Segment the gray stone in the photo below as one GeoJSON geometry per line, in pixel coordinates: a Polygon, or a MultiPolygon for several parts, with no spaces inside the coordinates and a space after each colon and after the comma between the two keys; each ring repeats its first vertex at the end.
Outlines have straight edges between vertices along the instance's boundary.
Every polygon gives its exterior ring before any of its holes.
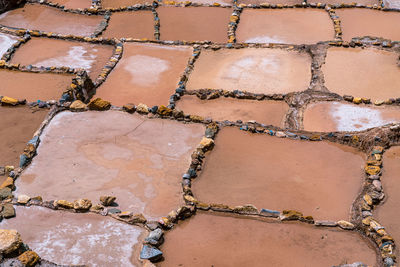
{"type": "Polygon", "coordinates": [[[7,188],[0,189],[0,200],[4,200],[5,199],[10,198],[12,197],[12,193],[10,188],[6,187],[7,188]]]}
{"type": "Polygon", "coordinates": [[[278,211],[266,209],[262,208],[260,212],[260,215],[268,217],[274,217],[276,218],[280,216],[280,212],[278,211]]]}
{"type": "Polygon", "coordinates": [[[0,229],[0,253],[5,254],[9,254],[13,252],[19,248],[21,246],[22,242],[20,235],[16,230],[6,230],[0,229]]]}
{"type": "Polygon", "coordinates": [[[116,214],[121,213],[121,210],[120,210],[116,208],[109,208],[108,211],[109,214],[116,214]]]}
{"type": "Polygon", "coordinates": [[[15,210],[12,204],[8,203],[6,204],[4,204],[3,209],[1,213],[2,216],[7,219],[8,218],[16,217],[15,216],[15,210]]]}
{"type": "Polygon", "coordinates": [[[382,189],[382,185],[380,181],[378,180],[373,180],[373,181],[372,183],[376,190],[380,192],[382,189]]]}
{"type": "Polygon", "coordinates": [[[337,226],[337,222],[331,221],[315,221],[315,225],[318,226],[334,227],[336,227],[337,226]]]}
{"type": "Polygon", "coordinates": [[[163,232],[160,228],[157,228],[149,233],[149,234],[145,239],[146,242],[152,245],[159,246],[162,240],[163,232]]]}
{"type": "Polygon", "coordinates": [[[143,247],[141,251],[140,256],[141,259],[145,259],[149,260],[153,262],[158,260],[161,259],[161,258],[163,254],[160,250],[157,249],[147,245],[143,245],[143,247]]]}

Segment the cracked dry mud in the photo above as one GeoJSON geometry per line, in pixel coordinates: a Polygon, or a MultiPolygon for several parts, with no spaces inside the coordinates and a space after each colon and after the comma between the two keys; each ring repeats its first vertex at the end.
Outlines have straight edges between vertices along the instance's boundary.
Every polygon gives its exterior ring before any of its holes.
{"type": "Polygon", "coordinates": [[[0,266],[323,266],[359,267],[364,266],[397,266],[400,217],[396,213],[400,202],[397,191],[400,156],[400,31],[400,8],[398,0],[320,1],[270,0],[197,0],[190,2],[131,0],[29,0],[11,5],[0,16],[0,228],[0,266]]]}

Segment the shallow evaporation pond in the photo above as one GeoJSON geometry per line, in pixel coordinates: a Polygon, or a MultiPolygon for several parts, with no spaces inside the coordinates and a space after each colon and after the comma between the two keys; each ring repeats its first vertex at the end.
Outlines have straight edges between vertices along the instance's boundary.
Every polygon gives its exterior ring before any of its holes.
{"type": "Polygon", "coordinates": [[[101,3],[102,8],[115,8],[131,6],[138,4],[147,4],[151,5],[152,4],[152,0],[102,0],[101,3]]]}
{"type": "Polygon", "coordinates": [[[335,13],[340,17],[343,34],[343,40],[349,41],[355,37],[371,36],[376,37],[381,37],[389,39],[393,41],[400,41],[400,27],[397,26],[400,24],[400,12],[390,11],[381,11],[366,9],[351,8],[349,9],[338,9],[335,13]]]}
{"type": "Polygon", "coordinates": [[[222,6],[231,6],[233,5],[233,1],[231,0],[195,0],[191,1],[192,3],[199,4],[207,4],[211,5],[215,3],[217,3],[221,5],[222,6]]]}
{"type": "Polygon", "coordinates": [[[168,105],[170,97],[175,91],[178,85],[179,80],[186,67],[188,60],[194,50],[187,46],[167,46],[148,44],[124,43],[124,55],[121,60],[103,85],[97,89],[96,96],[109,100],[112,104],[121,106],[130,102],[135,104],[144,103],[150,106],[159,105],[168,105]]]}
{"type": "Polygon", "coordinates": [[[208,50],[202,51],[188,80],[187,89],[191,90],[207,88],[246,91],[254,93],[273,94],[281,93],[283,94],[295,91],[302,91],[307,89],[311,79],[311,74],[310,69],[311,63],[311,59],[310,55],[304,52],[291,51],[280,49],[255,48],[244,49],[228,50],[224,49],[213,51],[208,50]]]}
{"type": "Polygon", "coordinates": [[[216,146],[206,158],[205,167],[192,186],[194,194],[200,201],[208,203],[220,203],[232,206],[251,204],[255,205],[258,209],[265,208],[279,211],[286,210],[297,210],[318,220],[348,220],[352,203],[357,196],[361,186],[363,177],[362,167],[364,163],[364,155],[353,148],[323,141],[319,142],[302,141],[285,138],[272,137],[266,134],[253,134],[234,128],[224,128],[219,133],[215,142],[216,146]]]}
{"type": "Polygon", "coordinates": [[[334,39],[334,28],[328,13],[323,10],[289,9],[269,10],[246,9],[241,13],[240,22],[236,33],[237,41],[241,43],[276,43],[299,44],[312,44],[321,41],[325,41],[334,39]]]}
{"type": "Polygon", "coordinates": [[[248,5],[250,4],[254,5],[258,5],[266,3],[271,4],[275,4],[292,5],[301,4],[302,2],[302,0],[237,0],[237,4],[244,4],[248,5]]]}
{"type": "MultiPolygon", "coordinates": [[[[312,1],[307,1],[307,3],[319,3],[333,5],[349,4],[348,5],[355,3],[355,1],[351,0],[310,0],[312,1]]],[[[366,5],[378,5],[378,1],[376,0],[357,0],[356,2],[357,4],[366,5]]]]}
{"type": "Polygon", "coordinates": [[[327,132],[338,131],[360,131],[375,127],[378,127],[387,124],[400,121],[400,109],[397,107],[390,107],[386,106],[382,107],[367,106],[363,105],[357,106],[358,105],[336,102],[317,102],[309,105],[305,111],[303,119],[304,130],[309,131],[327,132]]]}
{"type": "Polygon", "coordinates": [[[8,49],[12,47],[13,44],[17,42],[19,38],[16,36],[8,34],[2,33],[0,31],[0,58],[6,53],[8,49]]]}
{"type": "Polygon", "coordinates": [[[400,1],[398,0],[384,0],[383,3],[384,1],[384,6],[387,8],[391,8],[400,9],[400,1]]]}
{"type": "Polygon", "coordinates": [[[21,235],[22,241],[26,244],[42,258],[58,264],[69,265],[106,266],[111,262],[116,266],[139,266],[138,260],[141,243],[147,232],[140,227],[126,224],[107,217],[96,214],[80,214],[50,210],[45,208],[31,206],[33,207],[16,207],[17,216],[11,219],[4,220],[0,223],[1,229],[16,229],[21,235]]]}
{"type": "Polygon", "coordinates": [[[34,38],[19,48],[12,58],[11,63],[13,64],[30,65],[40,67],[67,67],[77,69],[85,69],[93,80],[99,75],[103,67],[112,55],[114,47],[109,45],[101,45],[82,42],[67,41],[63,40],[42,38],[34,38]]]}
{"type": "Polygon", "coordinates": [[[0,145],[1,149],[0,158],[0,166],[13,165],[16,169],[19,165],[19,157],[23,152],[26,144],[33,136],[35,132],[40,126],[42,122],[48,113],[47,109],[32,108],[32,109],[26,106],[20,106],[14,107],[0,106],[0,117],[2,121],[2,127],[0,127],[0,145]]]}
{"type": "Polygon", "coordinates": [[[83,36],[90,36],[96,30],[103,18],[103,16],[92,15],[92,16],[63,12],[58,9],[36,4],[25,4],[24,7],[12,10],[0,15],[0,24],[7,26],[35,30],[59,33],[62,34],[69,34],[83,36]]]}
{"type": "MultiPolygon", "coordinates": [[[[384,189],[385,193],[385,202],[380,206],[379,206],[375,212],[375,216],[377,220],[380,224],[385,227],[386,232],[396,240],[400,239],[400,216],[398,210],[399,205],[400,201],[400,197],[398,193],[400,189],[400,182],[398,178],[398,175],[400,171],[400,167],[399,163],[400,159],[400,147],[396,146],[392,147],[384,153],[383,158],[384,165],[382,177],[382,185],[384,189]]],[[[396,252],[397,256],[400,256],[399,251],[397,247],[396,252]]]]}
{"type": "Polygon", "coordinates": [[[90,0],[52,0],[52,3],[59,3],[57,4],[62,5],[67,9],[81,9],[90,8],[92,3],[92,1],[90,0]]]}
{"type": "Polygon", "coordinates": [[[174,229],[166,233],[165,242],[161,247],[166,260],[156,265],[161,267],[177,266],[267,266],[291,266],[336,266],[347,263],[360,262],[372,267],[377,264],[375,251],[370,241],[353,232],[329,228],[317,228],[311,225],[295,223],[279,223],[262,221],[241,217],[199,212],[193,218],[179,223],[174,229]]]}
{"type": "Polygon", "coordinates": [[[160,20],[161,27],[160,28],[161,40],[175,40],[198,41],[207,40],[219,43],[226,43],[228,39],[227,31],[230,15],[232,14],[232,10],[228,8],[208,7],[172,7],[164,6],[157,9],[160,20]]]}
{"type": "Polygon", "coordinates": [[[61,97],[63,92],[70,86],[72,79],[76,75],[45,73],[35,73],[5,70],[0,70],[0,81],[1,79],[0,95],[12,97],[18,99],[25,99],[30,102],[40,100],[44,101],[49,100],[59,100],[61,97]]]}
{"type": "Polygon", "coordinates": [[[46,200],[63,199],[71,201],[81,198],[89,198],[94,203],[98,203],[101,195],[111,195],[116,196],[119,209],[142,213],[148,218],[157,218],[166,214],[183,204],[181,193],[181,176],[189,167],[191,160],[190,156],[199,143],[204,133],[204,126],[197,124],[183,124],[175,121],[156,119],[150,120],[140,116],[117,111],[97,112],[91,111],[82,113],[63,112],[57,115],[43,132],[37,154],[31,164],[17,181],[17,189],[20,194],[26,194],[31,196],[40,195],[46,200]]]}
{"type": "Polygon", "coordinates": [[[140,39],[145,38],[150,39],[154,39],[154,16],[150,10],[145,11],[137,11],[117,12],[112,14],[109,22],[108,26],[102,36],[106,38],[135,38],[140,39]],[[128,27],[127,25],[132,25],[128,27]]]}
{"type": "Polygon", "coordinates": [[[325,84],[328,89],[333,92],[342,95],[351,95],[355,97],[361,97],[370,98],[373,100],[385,100],[391,98],[396,98],[400,97],[400,92],[397,90],[400,83],[400,68],[397,63],[399,57],[398,53],[375,49],[347,48],[329,48],[327,54],[325,63],[322,67],[325,79],[325,84]]]}
{"type": "Polygon", "coordinates": [[[197,96],[185,95],[177,103],[177,108],[182,110],[186,114],[192,114],[199,115],[206,118],[211,118],[215,121],[225,121],[223,120],[235,121],[239,120],[244,121],[249,121],[253,120],[268,125],[274,125],[279,127],[283,126],[284,119],[287,111],[288,111],[288,105],[283,101],[267,101],[247,100],[221,97],[213,100],[200,100],[197,96]]]}

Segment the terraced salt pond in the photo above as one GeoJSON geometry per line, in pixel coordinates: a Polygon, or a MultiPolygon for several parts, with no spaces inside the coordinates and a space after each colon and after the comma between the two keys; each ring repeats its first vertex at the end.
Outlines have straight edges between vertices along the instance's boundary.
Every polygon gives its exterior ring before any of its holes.
{"type": "Polygon", "coordinates": [[[2,55],[3,56],[12,45],[17,42],[19,38],[17,36],[9,35],[11,34],[0,33],[0,59],[2,55]]]}

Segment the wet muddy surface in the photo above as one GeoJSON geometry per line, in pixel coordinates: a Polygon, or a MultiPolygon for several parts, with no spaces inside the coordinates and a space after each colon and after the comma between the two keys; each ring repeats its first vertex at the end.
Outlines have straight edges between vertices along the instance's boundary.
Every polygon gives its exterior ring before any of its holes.
{"type": "Polygon", "coordinates": [[[275,43],[298,44],[310,44],[334,39],[334,28],[327,12],[322,10],[285,9],[277,10],[246,10],[242,12],[239,25],[236,34],[238,42],[245,43],[275,43]]]}
{"type": "Polygon", "coordinates": [[[60,211],[53,211],[40,207],[17,207],[17,211],[20,216],[14,218],[0,223],[1,229],[16,229],[26,243],[42,257],[59,264],[70,265],[104,266],[111,262],[119,266],[137,266],[137,260],[140,247],[140,243],[143,239],[146,232],[144,229],[119,222],[110,218],[105,218],[96,214],[80,214],[68,213],[60,211]]]}
{"type": "Polygon", "coordinates": [[[203,51],[195,64],[195,68],[189,78],[187,88],[191,90],[206,88],[247,91],[254,93],[272,94],[306,90],[310,82],[311,76],[310,69],[311,63],[311,59],[308,54],[294,51],[287,51],[279,49],[242,49],[238,50],[233,50],[203,51]]]}
{"type": "Polygon", "coordinates": [[[145,38],[150,39],[154,39],[154,17],[151,11],[136,11],[134,12],[121,12],[112,14],[109,24],[106,30],[102,35],[102,37],[109,38],[133,38],[140,39],[145,38]],[[127,24],[133,27],[126,27],[127,24]]]}
{"type": "Polygon", "coordinates": [[[375,127],[378,127],[383,125],[400,121],[400,109],[397,107],[374,107],[362,105],[358,106],[351,104],[336,102],[320,102],[318,103],[310,104],[304,113],[303,121],[304,129],[308,131],[330,132],[331,131],[360,131],[375,127]]]}
{"type": "Polygon", "coordinates": [[[18,180],[18,190],[19,194],[40,195],[45,199],[64,199],[70,201],[85,197],[98,204],[101,195],[111,195],[118,196],[117,202],[120,209],[142,213],[146,216],[156,218],[165,214],[182,204],[180,177],[190,165],[190,155],[200,141],[204,133],[204,127],[200,125],[184,125],[173,121],[157,120],[147,120],[138,116],[116,111],[92,112],[78,113],[64,112],[55,117],[42,135],[40,147],[32,164],[18,180]],[[47,160],[50,155],[53,159],[51,163],[47,160]]]}
{"type": "Polygon", "coordinates": [[[165,238],[165,244],[161,247],[165,253],[165,260],[157,266],[265,266],[266,261],[270,266],[330,266],[361,261],[372,266],[376,264],[374,252],[368,241],[361,238],[357,234],[336,230],[312,228],[312,226],[287,223],[264,222],[251,219],[243,219],[215,214],[212,215],[200,212],[193,218],[181,223],[178,227],[167,234],[165,238]]]}
{"type": "Polygon", "coordinates": [[[278,4],[285,4],[290,5],[301,4],[302,1],[300,0],[271,0],[267,1],[263,0],[237,0],[238,4],[256,4],[258,5],[263,3],[278,4]]]}
{"type": "Polygon", "coordinates": [[[30,65],[38,67],[67,67],[77,69],[85,69],[93,81],[99,75],[102,69],[112,55],[114,48],[113,46],[93,44],[53,39],[34,38],[22,46],[14,55],[11,61],[11,63],[21,64],[26,66],[30,65]]]}
{"type": "Polygon", "coordinates": [[[400,1],[396,0],[384,0],[383,2],[385,7],[391,8],[400,9],[400,1]]]}
{"type": "Polygon", "coordinates": [[[226,120],[233,121],[241,120],[244,121],[249,121],[253,120],[268,125],[283,126],[283,121],[288,110],[288,106],[285,102],[277,101],[268,101],[246,100],[246,101],[235,99],[222,97],[217,99],[209,100],[201,100],[196,96],[186,95],[177,104],[177,108],[180,109],[186,113],[199,115],[206,118],[212,118],[213,120],[222,121],[226,120]]]}
{"type": "Polygon", "coordinates": [[[90,0],[52,0],[53,3],[57,3],[64,6],[65,8],[70,9],[81,9],[90,8],[92,1],[90,0]]]}
{"type": "Polygon", "coordinates": [[[204,169],[199,177],[193,184],[193,191],[198,199],[210,203],[221,203],[232,206],[251,204],[255,205],[259,209],[263,208],[281,211],[293,209],[312,216],[318,220],[326,219],[331,220],[348,220],[351,206],[361,187],[362,177],[363,154],[349,147],[325,142],[312,143],[286,139],[282,139],[259,134],[252,134],[232,128],[222,129],[216,140],[216,146],[207,158],[204,169]]]}
{"type": "Polygon", "coordinates": [[[2,125],[6,126],[8,127],[0,127],[0,145],[1,149],[0,158],[0,166],[11,165],[17,167],[19,166],[19,157],[23,152],[26,144],[33,136],[35,132],[39,127],[49,111],[45,109],[31,109],[27,107],[10,107],[0,106],[0,116],[2,119],[2,125]]]}
{"type": "Polygon", "coordinates": [[[76,76],[62,74],[40,73],[18,72],[19,71],[0,70],[0,79],[2,84],[0,90],[0,95],[7,96],[19,99],[25,99],[31,102],[39,100],[45,101],[48,100],[59,100],[63,92],[71,83],[72,78],[76,76]]]}
{"type": "Polygon", "coordinates": [[[0,58],[12,45],[18,41],[18,37],[12,35],[1,33],[0,34],[0,58]]]}
{"type": "Polygon", "coordinates": [[[185,68],[188,60],[193,51],[192,48],[183,46],[165,46],[149,44],[142,44],[126,43],[124,46],[124,54],[122,59],[103,85],[97,89],[96,96],[107,100],[116,105],[121,106],[128,103],[145,103],[150,106],[157,105],[168,105],[169,98],[174,93],[179,81],[179,79],[185,68]]]}
{"type": "Polygon", "coordinates": [[[374,10],[362,9],[352,9],[341,9],[336,11],[336,14],[340,17],[343,34],[343,39],[349,41],[355,37],[361,37],[365,36],[380,37],[393,40],[392,41],[400,41],[400,28],[396,26],[400,21],[400,12],[379,12],[374,10]]]}
{"type": "Polygon", "coordinates": [[[347,48],[330,48],[327,53],[326,62],[322,67],[325,78],[325,86],[331,91],[340,95],[351,95],[357,97],[362,97],[371,98],[371,100],[384,100],[398,97],[398,87],[397,85],[400,81],[400,68],[397,64],[398,57],[397,53],[375,49],[347,48]],[[366,77],[373,77],[373,79],[366,79],[366,77]]]}
{"type": "Polygon", "coordinates": [[[177,40],[196,41],[207,40],[219,43],[225,43],[228,39],[227,31],[230,15],[232,14],[232,10],[228,8],[204,7],[189,8],[171,7],[159,7],[157,10],[161,25],[160,30],[161,36],[161,40],[177,40]]]}
{"type": "Polygon", "coordinates": [[[21,28],[66,34],[72,34],[80,36],[89,36],[94,33],[99,24],[103,20],[103,16],[87,16],[63,12],[57,9],[35,4],[27,4],[22,8],[13,10],[0,15],[0,24],[11,27],[21,28]]]}
{"type": "Polygon", "coordinates": [[[101,3],[103,8],[116,8],[136,5],[137,4],[150,4],[153,2],[150,0],[102,0],[101,3]]]}

